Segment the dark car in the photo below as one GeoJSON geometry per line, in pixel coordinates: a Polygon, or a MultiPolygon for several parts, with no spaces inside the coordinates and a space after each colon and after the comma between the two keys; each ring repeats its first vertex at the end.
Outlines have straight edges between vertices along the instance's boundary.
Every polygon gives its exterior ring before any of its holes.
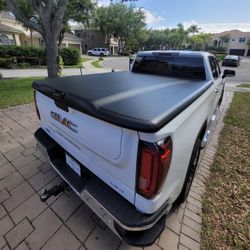
{"type": "Polygon", "coordinates": [[[240,57],[235,55],[229,55],[225,57],[222,63],[222,66],[231,66],[238,67],[240,64],[240,57]]]}

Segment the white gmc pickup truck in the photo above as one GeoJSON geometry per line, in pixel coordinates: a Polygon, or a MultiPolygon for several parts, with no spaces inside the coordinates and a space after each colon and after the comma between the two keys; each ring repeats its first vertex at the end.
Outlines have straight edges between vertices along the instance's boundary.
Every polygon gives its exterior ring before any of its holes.
{"type": "Polygon", "coordinates": [[[225,70],[223,74],[216,59],[212,54],[201,52],[175,51],[148,51],[138,53],[130,71],[81,76],[76,76],[34,81],[33,86],[35,93],[35,104],[41,127],[36,131],[35,136],[39,147],[47,155],[52,166],[63,179],[65,184],[54,187],[50,190],[44,190],[40,196],[43,201],[52,195],[56,195],[69,185],[90,208],[124,241],[135,246],[147,246],[152,244],[164,229],[165,223],[165,216],[170,210],[173,203],[179,204],[187,198],[198,162],[200,150],[206,145],[223,97],[225,77],[235,75],[235,71],[225,70]]]}

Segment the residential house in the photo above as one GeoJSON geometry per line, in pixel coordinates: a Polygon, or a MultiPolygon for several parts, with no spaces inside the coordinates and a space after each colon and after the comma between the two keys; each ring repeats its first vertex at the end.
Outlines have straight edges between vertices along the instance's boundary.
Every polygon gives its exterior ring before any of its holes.
{"type": "MultiPolygon", "coordinates": [[[[44,46],[44,42],[41,35],[38,32],[30,30],[31,29],[26,28],[16,20],[14,16],[8,13],[4,12],[0,13],[0,45],[9,45],[28,46],[32,46],[30,45],[37,47],[44,46]]],[[[82,39],[76,36],[69,33],[65,33],[64,38],[62,44],[63,47],[67,47],[76,48],[80,50],[81,53],[81,47],[82,39]]]]}
{"type": "Polygon", "coordinates": [[[223,32],[215,34],[214,33],[213,40],[213,46],[218,47],[224,47],[228,53],[228,54],[233,55],[246,56],[250,56],[250,48],[247,44],[247,42],[250,38],[250,32],[243,32],[239,30],[232,30],[223,32]],[[228,39],[224,39],[227,38],[228,36],[228,39]]]}
{"type": "MultiPolygon", "coordinates": [[[[107,47],[104,35],[103,34],[100,30],[96,29],[87,29],[81,24],[77,24],[79,25],[75,25],[71,28],[73,29],[76,36],[82,39],[82,49],[83,53],[88,53],[86,52],[90,49],[99,48],[105,48],[107,47]]],[[[118,54],[118,41],[114,38],[112,38],[111,41],[110,48],[109,46],[110,53],[114,55],[118,54]]]]}

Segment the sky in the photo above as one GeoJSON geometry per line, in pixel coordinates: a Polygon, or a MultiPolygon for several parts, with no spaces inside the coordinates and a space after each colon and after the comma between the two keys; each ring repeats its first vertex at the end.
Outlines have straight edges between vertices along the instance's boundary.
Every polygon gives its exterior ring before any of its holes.
{"type": "MultiPolygon", "coordinates": [[[[137,0],[134,4],[138,7],[140,7],[144,9],[146,16],[146,21],[148,28],[159,29],[171,28],[176,27],[178,23],[182,23],[187,28],[192,24],[196,24],[201,27],[201,31],[214,33],[234,29],[238,29],[242,31],[250,31],[250,0],[179,0],[137,0]]],[[[99,0],[99,5],[108,5],[111,0],[99,0]]]]}

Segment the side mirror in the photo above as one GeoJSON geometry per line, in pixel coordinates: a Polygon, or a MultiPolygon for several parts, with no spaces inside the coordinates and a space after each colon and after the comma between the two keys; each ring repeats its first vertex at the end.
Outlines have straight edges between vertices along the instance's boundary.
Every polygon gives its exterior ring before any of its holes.
{"type": "Polygon", "coordinates": [[[233,70],[224,70],[223,75],[223,79],[227,77],[234,77],[235,75],[235,71],[233,70]]]}

